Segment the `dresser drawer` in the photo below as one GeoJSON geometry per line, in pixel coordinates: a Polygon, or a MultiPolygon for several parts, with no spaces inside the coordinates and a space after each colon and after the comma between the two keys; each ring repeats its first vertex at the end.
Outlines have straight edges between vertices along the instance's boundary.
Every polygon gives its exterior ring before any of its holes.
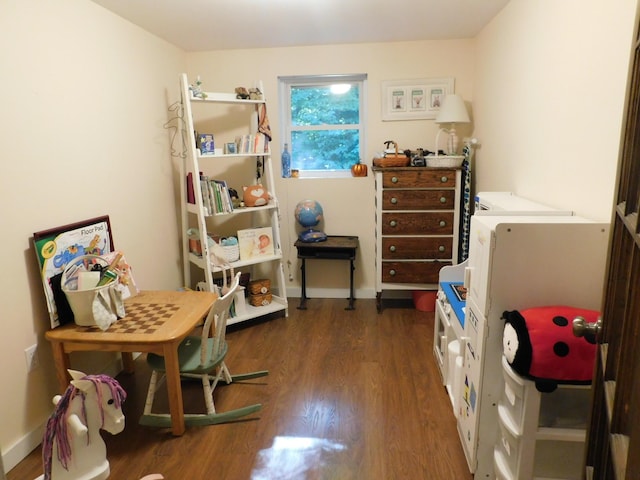
{"type": "Polygon", "coordinates": [[[383,177],[382,184],[383,188],[436,188],[449,187],[454,188],[456,185],[456,170],[434,169],[417,169],[415,170],[408,170],[388,172],[383,172],[382,177],[383,177]]]}
{"type": "Polygon", "coordinates": [[[453,241],[452,237],[382,237],[382,259],[452,259],[452,245],[453,241]]]}
{"type": "Polygon", "coordinates": [[[455,195],[455,190],[407,190],[385,189],[382,195],[383,200],[382,207],[383,210],[413,210],[454,209],[455,195]]]}
{"type": "Polygon", "coordinates": [[[425,261],[423,262],[411,261],[405,262],[382,262],[382,281],[392,283],[431,283],[438,284],[439,272],[442,267],[452,264],[451,262],[435,261],[425,261]]]}
{"type": "Polygon", "coordinates": [[[444,235],[452,234],[454,230],[454,213],[449,211],[437,212],[405,213],[397,212],[382,213],[381,224],[381,230],[383,235],[421,235],[425,234],[444,235]]]}

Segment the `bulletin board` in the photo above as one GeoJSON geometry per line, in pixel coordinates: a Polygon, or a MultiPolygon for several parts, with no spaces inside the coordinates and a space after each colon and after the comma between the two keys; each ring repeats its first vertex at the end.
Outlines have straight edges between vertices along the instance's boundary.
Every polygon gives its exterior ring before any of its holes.
{"type": "Polygon", "coordinates": [[[108,216],[102,216],[34,233],[33,240],[52,329],[67,323],[73,322],[73,314],[64,294],[61,289],[61,277],[65,267],[70,260],[82,255],[104,255],[114,250],[111,227],[108,216]]]}

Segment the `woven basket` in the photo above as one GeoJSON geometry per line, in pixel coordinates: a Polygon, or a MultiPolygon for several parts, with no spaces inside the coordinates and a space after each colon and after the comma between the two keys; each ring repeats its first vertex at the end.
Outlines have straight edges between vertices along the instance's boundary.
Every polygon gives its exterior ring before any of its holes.
{"type": "Polygon", "coordinates": [[[265,294],[270,291],[270,279],[258,279],[249,282],[248,287],[249,293],[254,295],[265,294]]]}
{"type": "Polygon", "coordinates": [[[377,167],[387,168],[390,167],[407,167],[410,163],[410,159],[405,155],[399,153],[397,142],[389,141],[385,143],[392,144],[395,149],[395,153],[386,153],[384,157],[373,158],[373,165],[377,167]]]}
{"type": "Polygon", "coordinates": [[[223,246],[221,247],[225,253],[225,257],[229,263],[239,260],[240,256],[239,246],[237,245],[232,245],[228,246],[223,246]]]}
{"type": "Polygon", "coordinates": [[[373,165],[377,167],[385,168],[394,167],[404,167],[408,166],[410,162],[409,158],[404,155],[399,157],[391,156],[386,156],[382,158],[373,158],[373,165]]]}
{"type": "Polygon", "coordinates": [[[260,294],[256,295],[252,294],[249,295],[249,303],[253,306],[264,306],[269,305],[272,301],[272,293],[267,293],[265,294],[260,294]]]}

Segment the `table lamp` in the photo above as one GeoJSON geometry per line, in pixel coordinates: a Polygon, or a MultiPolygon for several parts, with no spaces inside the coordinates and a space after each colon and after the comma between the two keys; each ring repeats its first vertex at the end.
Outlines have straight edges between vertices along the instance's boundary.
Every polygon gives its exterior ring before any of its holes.
{"type": "Polygon", "coordinates": [[[458,139],[455,128],[455,123],[469,123],[470,119],[463,100],[458,94],[447,94],[444,99],[434,123],[440,124],[450,124],[449,129],[441,127],[438,132],[436,138],[436,156],[438,151],[438,140],[441,132],[449,133],[449,137],[447,145],[447,155],[457,155],[458,139]]]}

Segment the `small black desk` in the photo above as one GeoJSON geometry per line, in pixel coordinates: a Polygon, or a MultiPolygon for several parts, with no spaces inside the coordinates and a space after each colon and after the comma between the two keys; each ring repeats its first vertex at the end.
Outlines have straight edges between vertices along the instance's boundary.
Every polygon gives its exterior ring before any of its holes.
{"type": "Polygon", "coordinates": [[[354,310],[354,286],[353,273],[355,269],[354,262],[358,245],[358,236],[333,236],[329,235],[325,241],[319,242],[304,242],[297,240],[294,245],[297,248],[298,256],[302,261],[301,271],[302,273],[302,285],[301,300],[298,309],[306,309],[306,259],[346,260],[350,260],[350,289],[349,306],[344,309],[349,310],[354,310]]]}

